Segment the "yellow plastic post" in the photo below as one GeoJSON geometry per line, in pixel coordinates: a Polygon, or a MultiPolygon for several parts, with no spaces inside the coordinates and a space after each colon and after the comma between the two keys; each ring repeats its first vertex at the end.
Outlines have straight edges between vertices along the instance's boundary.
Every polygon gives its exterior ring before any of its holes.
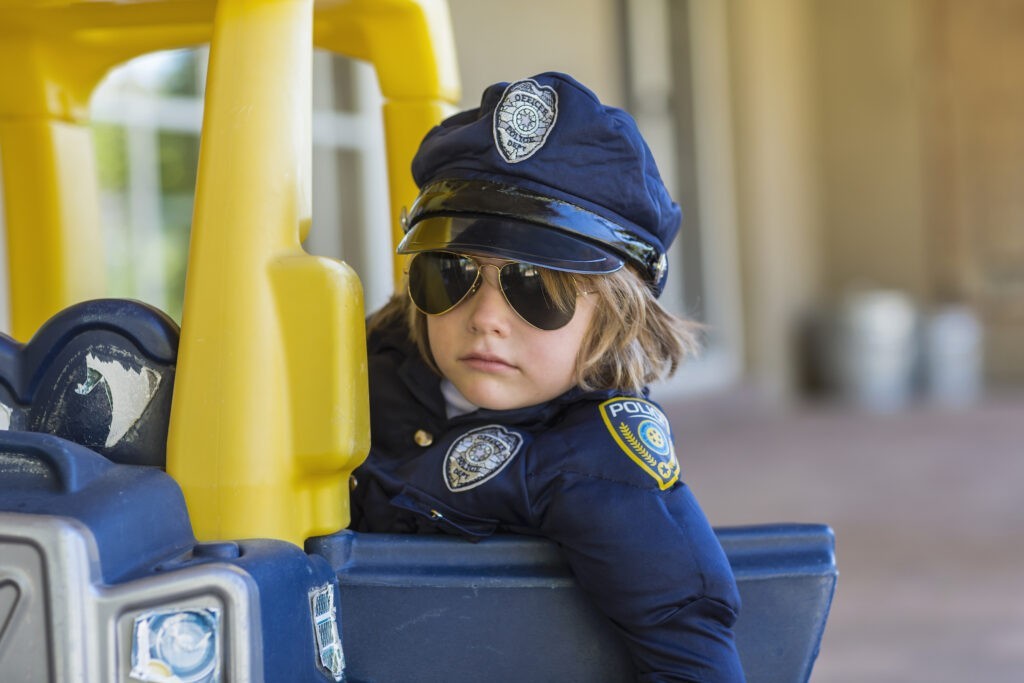
{"type": "Polygon", "coordinates": [[[12,336],[26,342],[48,318],[72,303],[102,296],[106,293],[106,267],[99,224],[99,215],[94,155],[89,131],[81,125],[54,120],[39,119],[0,122],[0,152],[3,162],[5,220],[6,224],[12,336]]]}
{"type": "Polygon", "coordinates": [[[106,268],[100,231],[95,162],[90,133],[75,117],[76,96],[84,87],[91,88],[98,73],[69,67],[54,54],[58,50],[52,41],[32,35],[14,35],[12,23],[0,24],[0,89],[0,151],[5,188],[4,197],[12,336],[25,342],[51,315],[75,302],[104,295],[106,268]]]}
{"type": "Polygon", "coordinates": [[[182,486],[199,539],[277,537],[302,545],[306,537],[336,531],[348,523],[348,473],[364,458],[370,444],[362,293],[356,274],[343,264],[304,254],[299,238],[310,222],[312,0],[220,0],[215,17],[194,220],[168,454],[168,470],[182,486]]]}
{"type": "MultiPolygon", "coordinates": [[[[419,100],[385,102],[384,109],[385,132],[388,160],[388,170],[392,225],[391,242],[396,248],[404,233],[400,221],[401,211],[411,205],[418,192],[410,171],[411,162],[424,135],[451,110],[451,106],[442,100],[419,100]]],[[[397,287],[403,273],[403,265],[408,257],[393,254],[393,275],[397,287]]]]}

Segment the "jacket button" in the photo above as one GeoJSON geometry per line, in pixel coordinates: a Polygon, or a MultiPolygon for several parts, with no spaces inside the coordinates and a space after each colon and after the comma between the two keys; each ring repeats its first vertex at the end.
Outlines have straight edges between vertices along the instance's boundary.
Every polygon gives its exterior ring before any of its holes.
{"type": "Polygon", "coordinates": [[[350,475],[349,483],[349,487],[350,491],[354,491],[357,488],[358,484],[357,478],[353,475],[350,475]]]}
{"type": "Polygon", "coordinates": [[[424,430],[420,429],[415,432],[414,436],[414,440],[416,444],[422,447],[429,447],[433,442],[433,435],[424,430]]]}

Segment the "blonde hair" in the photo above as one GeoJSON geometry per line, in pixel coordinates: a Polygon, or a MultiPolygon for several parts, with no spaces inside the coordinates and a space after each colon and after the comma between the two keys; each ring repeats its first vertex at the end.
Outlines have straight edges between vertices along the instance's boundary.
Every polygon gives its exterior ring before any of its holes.
{"type": "MultiPolygon", "coordinates": [[[[590,326],[576,358],[576,382],[583,390],[613,390],[636,393],[652,382],[672,375],[685,359],[696,354],[699,348],[700,324],[677,317],[663,308],[647,286],[631,268],[625,267],[616,272],[603,275],[568,274],[545,269],[541,271],[548,296],[559,306],[567,310],[579,294],[599,297],[590,326]]],[[[427,329],[427,315],[418,310],[409,298],[404,281],[401,291],[370,318],[369,331],[385,326],[403,325],[426,363],[441,375],[430,350],[427,329]]]]}

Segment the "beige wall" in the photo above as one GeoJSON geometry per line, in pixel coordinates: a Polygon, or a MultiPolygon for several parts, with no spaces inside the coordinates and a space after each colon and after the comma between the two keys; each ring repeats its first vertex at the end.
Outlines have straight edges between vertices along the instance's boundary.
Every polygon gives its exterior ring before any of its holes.
{"type": "Polygon", "coordinates": [[[900,289],[922,300],[927,297],[926,241],[922,181],[922,79],[917,0],[874,0],[842,1],[816,0],[813,4],[817,104],[820,115],[821,221],[824,238],[821,256],[825,292],[833,299],[850,286],[877,286],[900,289]]]}
{"type": "Polygon", "coordinates": [[[514,80],[550,70],[569,72],[593,90],[606,103],[619,106],[623,104],[623,50],[617,3],[613,0],[522,0],[515,2],[502,2],[495,0],[449,0],[450,9],[463,88],[462,107],[477,106],[482,90],[491,83],[514,80]]]}
{"type": "Polygon", "coordinates": [[[813,106],[810,12],[807,0],[733,0],[730,5],[732,79],[740,256],[748,375],[762,392],[779,401],[793,396],[797,371],[797,331],[803,315],[817,302],[820,245],[814,144],[816,125],[813,106]]]}

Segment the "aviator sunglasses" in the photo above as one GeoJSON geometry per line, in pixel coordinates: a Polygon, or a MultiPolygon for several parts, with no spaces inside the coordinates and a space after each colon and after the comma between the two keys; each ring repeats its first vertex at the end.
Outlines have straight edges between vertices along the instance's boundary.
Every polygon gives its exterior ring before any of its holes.
{"type": "Polygon", "coordinates": [[[408,293],[415,306],[422,312],[429,315],[440,315],[448,312],[477,291],[483,281],[483,268],[490,267],[497,269],[499,288],[510,307],[527,323],[542,330],[554,330],[565,326],[574,316],[576,303],[572,300],[566,308],[559,307],[549,296],[544,286],[541,267],[517,261],[506,262],[500,265],[480,263],[470,256],[444,251],[429,251],[416,254],[408,265],[408,293]]]}

